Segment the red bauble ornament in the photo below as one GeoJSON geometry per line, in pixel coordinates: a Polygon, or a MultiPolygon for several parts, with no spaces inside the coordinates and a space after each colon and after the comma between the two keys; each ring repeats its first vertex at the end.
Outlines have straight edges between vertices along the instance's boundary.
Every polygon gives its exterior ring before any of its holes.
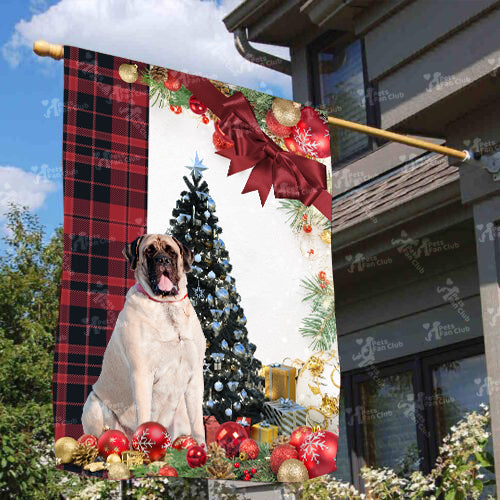
{"type": "Polygon", "coordinates": [[[91,434],[84,434],[77,440],[78,444],[86,445],[89,446],[97,448],[98,446],[98,438],[95,436],[91,434]]]}
{"type": "Polygon", "coordinates": [[[193,445],[187,449],[186,456],[186,460],[189,466],[192,468],[200,467],[206,464],[207,460],[207,453],[203,446],[193,445]]]}
{"type": "Polygon", "coordinates": [[[290,152],[297,154],[297,155],[304,156],[304,154],[300,148],[297,142],[292,137],[288,137],[284,139],[284,141],[285,145],[290,152]]]}
{"type": "Polygon", "coordinates": [[[189,99],[189,106],[190,108],[195,114],[202,115],[207,111],[207,108],[196,96],[192,95],[189,99]]]}
{"type": "Polygon", "coordinates": [[[207,116],[203,115],[202,117],[202,121],[204,124],[208,124],[210,120],[207,116]]]}
{"type": "Polygon", "coordinates": [[[304,425],[294,429],[290,436],[289,444],[295,447],[299,451],[302,444],[307,437],[313,433],[312,428],[308,426],[304,425]]]}
{"type": "Polygon", "coordinates": [[[279,137],[287,137],[291,135],[292,128],[281,124],[275,117],[271,109],[270,108],[266,114],[266,124],[271,133],[279,137]]]}
{"type": "Polygon", "coordinates": [[[331,432],[321,430],[311,434],[305,439],[300,448],[299,458],[304,464],[308,471],[310,479],[336,471],[336,456],[337,452],[338,436],[331,432]]]}
{"type": "Polygon", "coordinates": [[[292,128],[291,136],[295,141],[298,147],[301,152],[314,158],[324,158],[331,155],[330,148],[328,122],[322,118],[316,110],[311,107],[306,107],[301,110],[301,118],[297,124],[292,128]]]}
{"type": "Polygon", "coordinates": [[[309,233],[313,232],[312,231],[312,226],[310,224],[306,224],[302,226],[304,227],[303,228],[304,232],[309,233]]]}
{"type": "Polygon", "coordinates": [[[129,440],[123,432],[119,430],[106,430],[100,437],[98,440],[98,447],[99,453],[103,459],[107,459],[108,455],[115,454],[121,455],[121,453],[129,449],[129,440]]]}
{"type": "Polygon", "coordinates": [[[270,467],[274,474],[278,473],[279,468],[284,461],[288,459],[299,459],[299,454],[295,447],[288,444],[283,444],[275,447],[271,454],[270,459],[270,467]]]}
{"type": "Polygon", "coordinates": [[[244,452],[246,453],[249,460],[254,460],[258,457],[259,453],[259,449],[258,445],[256,441],[250,438],[246,438],[248,439],[243,440],[240,445],[239,452],[244,452]]]}
{"type": "Polygon", "coordinates": [[[218,122],[214,122],[215,131],[213,135],[213,143],[217,151],[221,151],[221,150],[229,148],[233,146],[234,142],[230,140],[228,136],[223,133],[220,128],[218,122]]]}
{"type": "Polygon", "coordinates": [[[167,80],[164,81],[164,86],[169,90],[174,92],[180,90],[180,89],[182,85],[180,81],[169,73],[168,74],[167,80]]]}
{"type": "Polygon", "coordinates": [[[160,423],[150,421],[142,424],[137,428],[133,435],[132,444],[133,448],[144,453],[145,457],[152,461],[160,460],[166,453],[167,449],[171,447],[171,438],[166,428],[160,423]]]}
{"type": "Polygon", "coordinates": [[[197,441],[191,436],[189,435],[182,435],[177,437],[174,441],[172,445],[172,448],[179,450],[186,449],[194,445],[198,445],[197,441]]]}
{"type": "Polygon", "coordinates": [[[174,467],[166,465],[164,465],[159,469],[158,474],[158,475],[162,476],[171,477],[178,477],[178,475],[177,471],[174,467]]]}
{"type": "Polygon", "coordinates": [[[321,281],[325,281],[326,279],[326,272],[322,271],[320,271],[318,275],[319,280],[321,281]]]}
{"type": "Polygon", "coordinates": [[[224,422],[219,428],[215,438],[218,445],[225,449],[227,458],[232,458],[239,455],[240,447],[241,443],[247,438],[247,433],[244,427],[234,422],[224,422]]]}

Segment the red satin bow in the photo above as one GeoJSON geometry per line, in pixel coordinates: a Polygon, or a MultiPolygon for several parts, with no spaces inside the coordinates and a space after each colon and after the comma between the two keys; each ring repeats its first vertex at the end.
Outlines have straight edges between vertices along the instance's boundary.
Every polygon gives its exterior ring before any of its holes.
{"type": "Polygon", "coordinates": [[[228,176],[254,167],[242,192],[245,193],[257,190],[263,207],[272,186],[276,198],[298,199],[306,206],[314,205],[331,221],[332,196],[328,193],[325,166],[319,162],[283,150],[260,129],[250,104],[242,93],[238,92],[227,98],[222,94],[207,80],[191,75],[174,72],[175,76],[220,118],[219,126],[222,132],[234,143],[234,147],[228,148],[217,153],[231,160],[228,176]]]}

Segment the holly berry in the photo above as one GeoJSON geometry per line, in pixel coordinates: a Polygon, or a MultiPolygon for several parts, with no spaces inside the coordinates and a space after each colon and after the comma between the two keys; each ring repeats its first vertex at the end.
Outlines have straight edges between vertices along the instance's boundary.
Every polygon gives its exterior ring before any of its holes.
{"type": "Polygon", "coordinates": [[[234,465],[235,468],[239,468],[240,466],[240,465],[237,461],[234,465]]]}
{"type": "Polygon", "coordinates": [[[321,281],[325,281],[326,279],[326,272],[324,271],[320,271],[318,275],[319,280],[321,281]]]}
{"type": "Polygon", "coordinates": [[[251,471],[252,474],[255,474],[257,472],[255,468],[252,468],[251,471]]]}
{"type": "Polygon", "coordinates": [[[249,471],[245,469],[244,472],[245,475],[249,475],[249,471]]]}
{"type": "Polygon", "coordinates": [[[209,119],[206,115],[203,115],[202,120],[202,121],[204,124],[208,124],[210,120],[209,119]]]}
{"type": "Polygon", "coordinates": [[[312,229],[312,226],[309,224],[304,224],[303,227],[304,232],[309,233],[311,233],[312,229]]]}
{"type": "Polygon", "coordinates": [[[170,105],[170,110],[176,114],[178,114],[182,113],[182,107],[180,106],[170,105]]]}
{"type": "Polygon", "coordinates": [[[303,220],[306,221],[308,217],[308,216],[305,212],[302,217],[303,220]]]}
{"type": "Polygon", "coordinates": [[[325,284],[328,285],[330,284],[329,280],[325,280],[325,284]]]}
{"type": "Polygon", "coordinates": [[[320,286],[321,289],[324,289],[325,287],[325,283],[321,283],[320,286]]]}
{"type": "Polygon", "coordinates": [[[244,477],[244,481],[249,481],[250,480],[250,476],[248,475],[244,477]]]}

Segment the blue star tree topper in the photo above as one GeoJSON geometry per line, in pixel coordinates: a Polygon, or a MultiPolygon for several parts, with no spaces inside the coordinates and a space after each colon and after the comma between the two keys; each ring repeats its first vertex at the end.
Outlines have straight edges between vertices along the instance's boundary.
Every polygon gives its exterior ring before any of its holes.
{"type": "Polygon", "coordinates": [[[190,170],[195,180],[198,180],[201,176],[202,178],[202,171],[207,170],[208,166],[207,168],[203,163],[203,160],[200,160],[198,156],[197,152],[195,153],[195,157],[194,161],[192,158],[193,164],[194,165],[186,166],[185,167],[190,170]]]}

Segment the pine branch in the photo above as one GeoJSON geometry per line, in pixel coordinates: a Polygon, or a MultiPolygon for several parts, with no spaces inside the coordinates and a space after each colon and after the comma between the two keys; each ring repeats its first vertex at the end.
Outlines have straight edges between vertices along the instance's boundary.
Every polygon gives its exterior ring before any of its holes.
{"type": "Polygon", "coordinates": [[[322,230],[330,229],[331,222],[313,206],[307,207],[300,200],[288,199],[279,200],[279,209],[284,211],[288,216],[287,222],[295,232],[301,231],[305,221],[303,217],[305,213],[307,217],[307,223],[317,226],[322,230]]]}
{"type": "Polygon", "coordinates": [[[180,106],[186,108],[189,106],[189,99],[192,94],[184,85],[179,90],[174,92],[167,89],[162,81],[158,82],[153,79],[150,74],[150,70],[149,69],[142,72],[141,77],[141,82],[149,86],[150,92],[150,98],[153,106],[159,105],[157,106],[161,108],[169,105],[180,106]]]}
{"type": "Polygon", "coordinates": [[[309,316],[303,319],[303,323],[299,331],[304,337],[311,339],[310,347],[314,350],[330,350],[336,338],[336,328],[333,304],[329,309],[320,308],[313,310],[309,316]]]}

